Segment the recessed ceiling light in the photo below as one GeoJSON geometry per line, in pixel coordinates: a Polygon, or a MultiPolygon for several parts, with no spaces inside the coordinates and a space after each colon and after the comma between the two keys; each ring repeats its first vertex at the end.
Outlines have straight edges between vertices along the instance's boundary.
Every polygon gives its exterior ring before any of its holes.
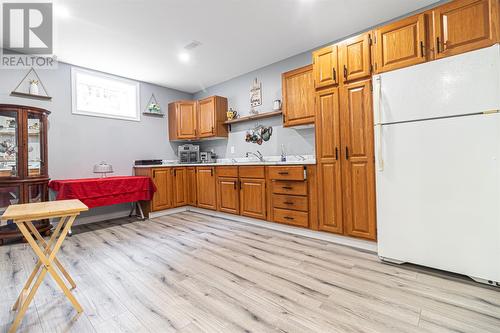
{"type": "Polygon", "coordinates": [[[190,58],[190,54],[188,52],[182,51],[184,52],[180,52],[178,56],[179,61],[184,62],[182,63],[186,63],[189,62],[190,58]]]}
{"type": "Polygon", "coordinates": [[[70,12],[67,7],[57,4],[54,7],[54,12],[56,17],[63,19],[66,19],[70,17],[71,16],[70,12]]]}

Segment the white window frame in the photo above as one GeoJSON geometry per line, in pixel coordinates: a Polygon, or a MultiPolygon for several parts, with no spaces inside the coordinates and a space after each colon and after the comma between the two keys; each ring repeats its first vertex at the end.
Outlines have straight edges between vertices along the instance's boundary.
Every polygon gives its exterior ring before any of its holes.
{"type": "Polygon", "coordinates": [[[140,121],[140,83],[136,81],[131,80],[103,73],[84,69],[76,67],[71,67],[71,82],[72,104],[72,114],[89,116],[124,120],[135,121],[140,121]],[[136,109],[135,116],[133,117],[120,116],[112,114],[108,114],[99,112],[93,112],[85,110],[78,110],[77,105],[77,75],[80,73],[93,76],[100,78],[114,81],[129,85],[134,87],[136,92],[136,109]]]}

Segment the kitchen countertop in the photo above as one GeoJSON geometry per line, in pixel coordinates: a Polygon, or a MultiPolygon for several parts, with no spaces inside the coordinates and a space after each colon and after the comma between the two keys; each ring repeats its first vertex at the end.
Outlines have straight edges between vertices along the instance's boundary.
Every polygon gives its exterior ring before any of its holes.
{"type": "Polygon", "coordinates": [[[307,165],[316,164],[315,156],[311,155],[303,155],[304,160],[297,156],[287,156],[287,159],[286,163],[281,161],[279,156],[264,156],[264,163],[254,158],[217,159],[217,161],[213,163],[192,163],[188,164],[180,163],[176,160],[163,160],[163,164],[149,165],[138,165],[133,167],[138,168],[153,168],[166,167],[189,166],[239,166],[254,165],[258,166],[260,165],[264,166],[283,165],[307,165]]]}

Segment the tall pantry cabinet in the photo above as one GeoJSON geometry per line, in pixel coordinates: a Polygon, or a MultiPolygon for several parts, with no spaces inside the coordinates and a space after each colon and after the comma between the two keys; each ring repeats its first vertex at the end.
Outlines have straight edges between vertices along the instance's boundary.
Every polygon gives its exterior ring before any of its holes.
{"type": "MultiPolygon", "coordinates": [[[[316,92],[315,100],[316,114],[316,135],[318,174],[319,226],[320,230],[373,240],[376,240],[375,186],[371,81],[371,56],[372,32],[352,38],[337,45],[339,59],[328,59],[329,65],[338,63],[343,76],[339,80],[327,79],[315,82],[316,92]]],[[[326,77],[321,72],[333,73],[334,70],[323,64],[318,56],[323,51],[319,50],[313,56],[315,78],[326,77]]],[[[332,45],[324,51],[332,50],[332,45]]],[[[331,51],[329,57],[336,56],[331,51]]]]}

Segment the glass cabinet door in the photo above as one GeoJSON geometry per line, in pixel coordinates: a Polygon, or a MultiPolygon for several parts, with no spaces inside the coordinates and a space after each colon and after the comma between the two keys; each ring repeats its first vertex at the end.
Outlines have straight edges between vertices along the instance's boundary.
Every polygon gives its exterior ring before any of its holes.
{"type": "Polygon", "coordinates": [[[44,155],[44,138],[42,135],[43,131],[42,126],[43,126],[42,115],[35,113],[28,113],[27,118],[27,156],[28,172],[27,177],[39,177],[45,174],[44,165],[45,156],[44,155]]]}
{"type": "Polygon", "coordinates": [[[48,199],[46,198],[47,190],[46,183],[30,183],[32,184],[27,184],[27,194],[26,192],[27,198],[26,203],[35,203],[45,201],[48,199]]]}
{"type": "Polygon", "coordinates": [[[14,204],[21,203],[22,201],[20,197],[21,195],[20,185],[7,185],[3,186],[0,186],[0,214],[4,214],[3,213],[9,205],[14,204]]]}
{"type": "Polygon", "coordinates": [[[18,152],[19,138],[19,126],[18,128],[19,121],[18,112],[14,110],[10,111],[5,111],[0,112],[0,178],[11,178],[19,176],[19,156],[18,152]]]}

